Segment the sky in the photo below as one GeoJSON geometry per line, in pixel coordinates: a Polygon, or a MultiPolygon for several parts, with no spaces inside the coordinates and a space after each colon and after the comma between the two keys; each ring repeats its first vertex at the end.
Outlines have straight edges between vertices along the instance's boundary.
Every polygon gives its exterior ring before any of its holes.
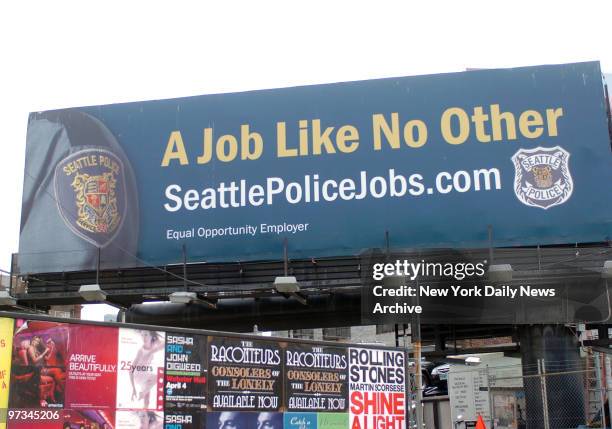
{"type": "Polygon", "coordinates": [[[0,172],[3,202],[0,214],[0,269],[9,270],[11,253],[17,252],[28,112],[41,110],[322,83],[459,71],[469,68],[493,68],[599,60],[604,71],[612,72],[612,58],[610,22],[612,2],[608,1],[421,1],[320,1],[316,0],[270,1],[72,1],[56,0],[23,2],[7,1],[0,6],[0,121],[3,130],[0,146],[0,172]]]}

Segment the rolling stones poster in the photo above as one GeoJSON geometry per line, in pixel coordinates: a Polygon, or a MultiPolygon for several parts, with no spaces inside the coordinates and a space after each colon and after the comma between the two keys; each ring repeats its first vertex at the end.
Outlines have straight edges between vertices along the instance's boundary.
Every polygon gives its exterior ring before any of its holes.
{"type": "Polygon", "coordinates": [[[405,355],[403,351],[359,348],[349,348],[349,379],[350,429],[372,429],[384,426],[388,429],[405,429],[406,400],[405,389],[406,384],[405,363],[405,355]]]}

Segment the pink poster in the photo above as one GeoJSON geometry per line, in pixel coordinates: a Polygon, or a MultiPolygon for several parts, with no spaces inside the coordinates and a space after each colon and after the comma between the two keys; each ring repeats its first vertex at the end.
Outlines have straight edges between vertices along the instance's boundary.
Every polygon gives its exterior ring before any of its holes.
{"type": "Polygon", "coordinates": [[[115,409],[117,378],[117,360],[118,328],[82,325],[71,325],[68,350],[66,396],[66,408],[72,408],[115,409]]]}

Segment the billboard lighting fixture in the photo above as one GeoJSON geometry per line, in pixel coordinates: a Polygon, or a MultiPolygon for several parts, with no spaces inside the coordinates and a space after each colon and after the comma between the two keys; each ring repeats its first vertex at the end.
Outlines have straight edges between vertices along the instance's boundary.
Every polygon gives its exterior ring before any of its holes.
{"type": "Polygon", "coordinates": [[[99,284],[90,284],[88,285],[84,285],[80,286],[78,293],[85,301],[92,302],[97,302],[106,301],[107,294],[101,289],[99,284]]]}
{"type": "Polygon", "coordinates": [[[171,293],[168,297],[170,302],[176,304],[202,304],[206,305],[211,308],[216,309],[217,307],[216,303],[199,297],[196,292],[179,291],[171,293]]]}
{"type": "Polygon", "coordinates": [[[286,298],[292,297],[297,300],[300,304],[304,305],[308,305],[307,298],[304,294],[300,293],[300,287],[295,276],[289,276],[285,275],[276,277],[274,281],[274,289],[286,298]]]}
{"type": "Polygon", "coordinates": [[[299,292],[300,288],[298,283],[296,277],[292,276],[277,276],[274,281],[274,287],[279,293],[286,294],[290,294],[299,292]]]}
{"type": "Polygon", "coordinates": [[[608,279],[612,279],[612,260],[606,260],[604,263],[602,273],[602,278],[608,279]]]}
{"type": "Polygon", "coordinates": [[[488,279],[493,282],[511,282],[513,275],[513,270],[511,264],[494,264],[489,266],[488,273],[488,279]]]}

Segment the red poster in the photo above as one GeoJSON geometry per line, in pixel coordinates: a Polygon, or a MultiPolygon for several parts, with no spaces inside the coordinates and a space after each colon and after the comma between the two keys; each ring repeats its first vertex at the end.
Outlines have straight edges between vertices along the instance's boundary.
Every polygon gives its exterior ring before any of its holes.
{"type": "Polygon", "coordinates": [[[93,408],[97,409],[106,408],[115,409],[117,374],[117,360],[118,328],[81,325],[71,325],[68,351],[67,366],[66,408],[93,408]]]}
{"type": "Polygon", "coordinates": [[[13,342],[11,376],[10,385],[9,408],[63,408],[65,395],[68,333],[68,325],[62,323],[17,319],[15,323],[15,329],[13,342]]]}

